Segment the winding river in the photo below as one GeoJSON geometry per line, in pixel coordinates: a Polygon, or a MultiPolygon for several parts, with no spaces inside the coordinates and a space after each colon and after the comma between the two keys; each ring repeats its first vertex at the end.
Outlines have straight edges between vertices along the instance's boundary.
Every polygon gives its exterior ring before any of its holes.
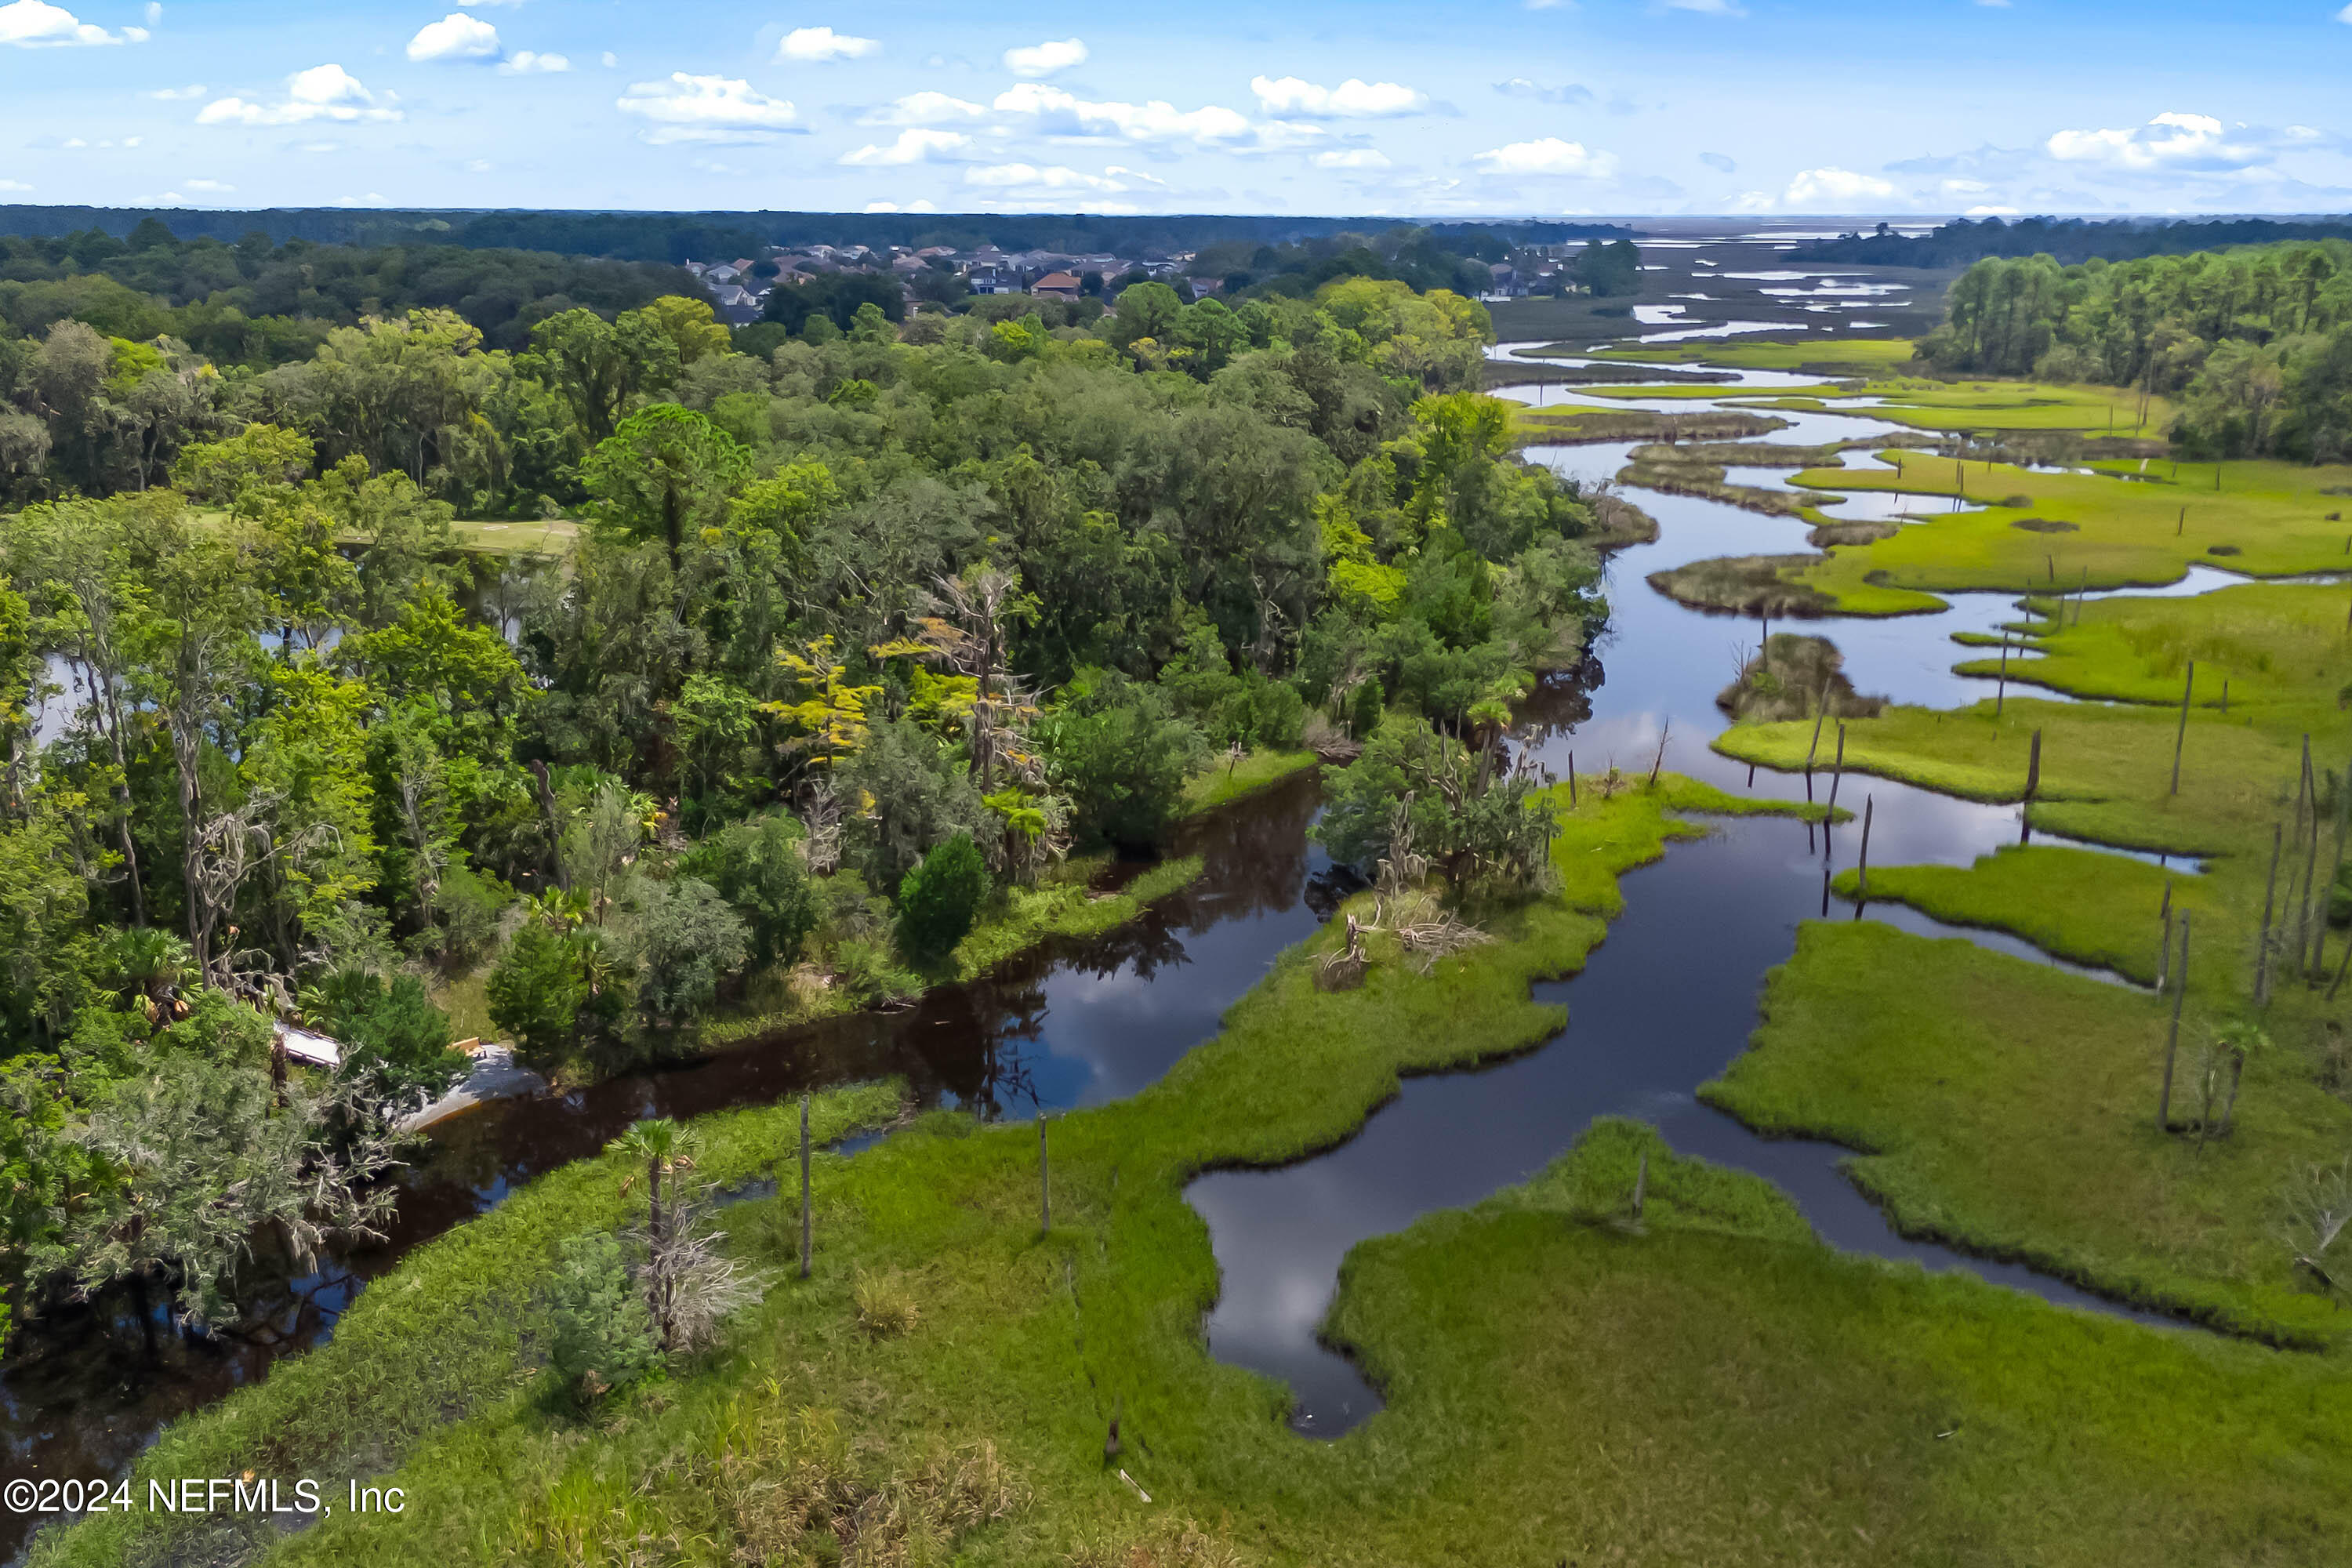
{"type": "MultiPolygon", "coordinates": [[[[918,1101],[1011,1119],[1131,1095],[1215,1030],[1222,1013],[1335,908],[1345,886],[1307,838],[1318,786],[1302,777],[1187,826],[1177,851],[1204,856],[1203,879],[1126,928],[1089,941],[1055,942],[976,984],[941,989],[908,1011],[826,1020],[679,1068],[635,1074],[581,1092],[494,1103],[439,1127],[432,1161],[408,1173],[394,1236],[273,1290],[250,1334],[188,1343],[159,1330],[153,1352],[130,1310],[68,1316],[26,1331],[0,1373],[0,1449],[10,1475],[120,1476],[170,1420],[264,1374],[276,1357],[323,1342],[356,1295],[414,1246],[493,1205],[531,1175],[594,1152],[635,1120],[772,1101],[811,1087],[902,1074],[918,1101]]],[[[1824,874],[1847,861],[1853,835],[1785,819],[1737,819],[1625,879],[1626,908],[1580,975],[1537,991],[1569,1008],[1569,1026],[1538,1049],[1482,1069],[1412,1079],[1346,1143],[1283,1169],[1203,1175],[1188,1193],[1208,1224],[1224,1283],[1207,1331],[1215,1355],[1282,1379],[1297,1393],[1293,1426],[1310,1436],[1340,1434],[1379,1406],[1352,1365],[1317,1340],[1343,1256],[1356,1242],[1526,1178],[1567,1148],[1595,1115],[1627,1113],[1654,1121],[1678,1149],[1764,1174],[1791,1194],[1823,1237],[1852,1250],[1971,1272],[2074,1308],[2127,1311],[2045,1276],[1901,1238],[1836,1169],[1844,1151],[1826,1144],[1759,1139],[1694,1097],[1746,1044],[1764,973],[1790,955],[1798,921],[1824,915],[1880,920],[2053,963],[2015,938],[1948,928],[1897,906],[1853,908],[1828,899],[1824,874]]],[[[1608,566],[1612,624],[1580,682],[1538,697],[1517,742],[1557,772],[1645,765],[1670,724],[1666,765],[1736,791],[1802,799],[1804,778],[1751,772],[1707,749],[1726,722],[1712,702],[1755,637],[1752,624],[1683,608],[1645,585],[1649,573],[1710,556],[1803,550],[1806,525],[1704,500],[1642,492],[1633,498],[1659,521],[1659,540],[1619,551],[1608,566]]],[[[2007,595],[1967,595],[1934,616],[1827,623],[1860,690],[1945,707],[1981,696],[1983,684],[1953,675],[1953,632],[1984,630],[2016,613],[2007,595]]],[[[1876,798],[1873,851],[1883,863],[1964,863],[2019,836],[2018,812],[1856,776],[1842,803],[1876,798]]],[[[1864,413],[1796,414],[1768,439],[1812,444],[1893,428],[1864,413]]],[[[1626,444],[1531,448],[1528,457],[1588,482],[1613,478],[1626,444]]],[[[1749,372],[1721,387],[1728,397],[1805,379],[1749,372]]],[[[2200,568],[2169,593],[2200,592],[2242,579],[2200,568]]],[[[1504,394],[1558,405],[1574,392],[1531,384],[1504,394]]],[[[16,1520],[0,1517],[0,1557],[21,1551],[16,1520]]],[[[1685,413],[1714,406],[1711,399],[1660,405],[1685,413]]],[[[1786,476],[1758,469],[1742,482],[1780,484],[1786,476]]]]}

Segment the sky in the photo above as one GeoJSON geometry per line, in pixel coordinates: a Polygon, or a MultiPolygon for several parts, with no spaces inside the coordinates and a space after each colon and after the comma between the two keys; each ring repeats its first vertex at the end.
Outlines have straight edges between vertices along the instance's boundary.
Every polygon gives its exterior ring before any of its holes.
{"type": "Polygon", "coordinates": [[[0,0],[0,201],[110,205],[1167,212],[1437,216],[2347,212],[2352,195],[2352,0],[1291,0],[1087,8],[900,3],[770,5],[665,0],[261,4],[251,0],[0,0]]]}

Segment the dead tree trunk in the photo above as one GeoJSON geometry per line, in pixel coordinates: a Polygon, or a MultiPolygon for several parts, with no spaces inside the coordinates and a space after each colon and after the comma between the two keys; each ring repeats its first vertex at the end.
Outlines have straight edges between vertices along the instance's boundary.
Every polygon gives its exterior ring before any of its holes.
{"type": "Polygon", "coordinates": [[[2283,842],[2283,829],[2280,824],[2273,823],[2273,847],[2267,881],[2264,910],[2259,935],[2253,996],[2256,1006],[2266,1006],[2269,999],[2269,960],[2272,925],[2274,911],[2277,875],[2283,842]]]}
{"type": "Polygon", "coordinates": [[[1041,1110],[1038,1121],[1039,1132],[1041,1200],[1041,1235],[1049,1234],[1052,1228],[1051,1215],[1049,1158],[1047,1140],[1047,1118],[1041,1110]]]}
{"type": "Polygon", "coordinates": [[[2180,942],[2179,962],[2175,971],[2173,999],[2160,1091],[2158,1124],[2159,1132],[2170,1131],[2169,1105],[2174,1082],[2180,1021],[2188,980],[2190,925],[2189,916],[2185,910],[2180,917],[2180,942]]]}
{"type": "Polygon", "coordinates": [[[2194,662],[2192,658],[2187,662],[2184,688],[2176,742],[2176,752],[2168,795],[2178,796],[2182,754],[2193,687],[2194,662]]]}

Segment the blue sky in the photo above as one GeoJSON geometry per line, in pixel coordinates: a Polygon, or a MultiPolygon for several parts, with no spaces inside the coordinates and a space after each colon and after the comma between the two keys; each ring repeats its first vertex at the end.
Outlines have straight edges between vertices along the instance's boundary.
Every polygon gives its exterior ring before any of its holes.
{"type": "Polygon", "coordinates": [[[0,200],[112,205],[1163,211],[1433,215],[2352,211],[2352,3],[2134,4],[2017,0],[1571,0],[1164,5],[1099,9],[892,3],[768,6],[671,0],[263,4],[249,0],[0,0],[0,200]]]}

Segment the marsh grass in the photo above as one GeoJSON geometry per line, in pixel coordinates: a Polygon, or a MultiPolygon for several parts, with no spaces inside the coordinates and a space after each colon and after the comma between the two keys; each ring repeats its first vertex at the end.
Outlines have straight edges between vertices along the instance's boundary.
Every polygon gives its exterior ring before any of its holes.
{"type": "Polygon", "coordinates": [[[1231,768],[1222,757],[1187,781],[1181,796],[1184,815],[1195,815],[1258,791],[1315,765],[1318,759],[1311,750],[1252,750],[1231,768]]]}
{"type": "MultiPolygon", "coordinates": [[[[1874,866],[1871,899],[1907,903],[1946,922],[2014,931],[2053,955],[2153,983],[2166,902],[2194,929],[2173,1110],[2179,1133],[2157,1130],[2158,1083],[2168,1037],[2168,1002],[1951,942],[1931,942],[1873,925],[1802,927],[1795,958],[1769,982],[1759,1042],[1705,1096],[1766,1131],[1831,1137],[1869,1152],[1854,1171],[1905,1226],[1999,1256],[2025,1258],[2098,1289],[2286,1342],[2352,1348],[2352,1323],[2310,1289],[2275,1235],[2275,1211],[2297,1172],[2352,1147],[2338,1009],[2284,964],[2262,1024],[2275,1047],[2249,1057],[2231,1136],[2198,1138],[2204,1047],[2250,1014],[2273,825],[2293,826],[2302,735],[2312,733],[2316,763],[2352,754],[2352,726],[2333,700],[2352,588],[2252,584],[2192,599],[2123,598],[2085,605],[2082,621],[2041,638],[2049,654],[2024,665],[2048,684],[2123,702],[2062,704],[2011,696],[1997,719],[1989,701],[1953,712],[1899,707],[1848,725],[1845,766],[1979,799],[2018,800],[2033,732],[2044,740],[2033,826],[2095,841],[2208,857],[2202,873],[2059,845],[2011,847],[1963,866],[1874,866]],[[2199,658],[2200,701],[2180,729],[2180,684],[2189,657],[2199,658]],[[2233,679],[2231,711],[2217,708],[2220,672],[2233,679]],[[2176,741],[2183,743],[2179,793],[2169,788],[2176,741]]],[[[1716,742],[1727,754],[1782,767],[1801,767],[1811,726],[1796,722],[1735,727],[1716,742]]]]}
{"type": "Polygon", "coordinates": [[[1649,574],[1648,585],[1690,606],[1745,616],[1768,615],[1783,617],[1822,616],[1837,606],[1834,599],[1792,578],[1815,563],[1822,557],[1794,554],[1711,558],[1649,574]]]}
{"type": "Polygon", "coordinates": [[[1746,659],[1737,679],[1716,696],[1717,706],[1738,721],[1768,721],[1805,719],[1820,713],[1841,719],[1874,717],[1885,708],[1885,699],[1860,694],[1844,672],[1843,658],[1832,642],[1824,637],[1782,633],[1769,636],[1755,654],[1746,659]]]}
{"type": "Polygon", "coordinates": [[[2258,576],[2335,570],[2344,565],[2345,529],[2325,518],[2324,490],[2352,475],[2352,469],[2252,460],[2223,464],[2219,491],[2190,483],[2132,482],[2101,473],[2050,472],[1889,450],[1895,469],[1818,468],[1800,472],[1793,483],[1832,491],[1886,490],[1960,498],[1981,510],[1930,516],[1874,545],[1837,552],[1805,574],[1807,584],[1843,600],[1877,585],[1929,592],[1987,590],[2070,592],[2085,584],[2095,589],[2170,584],[2219,543],[2231,548],[2231,568],[2258,576]]]}

